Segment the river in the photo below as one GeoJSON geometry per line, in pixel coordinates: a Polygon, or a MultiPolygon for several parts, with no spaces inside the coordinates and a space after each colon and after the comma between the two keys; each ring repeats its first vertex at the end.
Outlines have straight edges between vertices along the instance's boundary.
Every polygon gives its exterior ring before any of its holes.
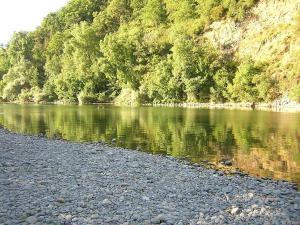
{"type": "Polygon", "coordinates": [[[155,154],[164,154],[186,159],[196,163],[207,160],[215,163],[222,159],[231,159],[234,167],[239,168],[253,175],[288,180],[300,184],[300,113],[287,113],[249,110],[209,109],[156,107],[120,107],[109,105],[89,105],[85,106],[69,105],[34,105],[0,104],[0,125],[13,132],[38,135],[42,134],[50,138],[62,138],[68,140],[82,142],[94,142],[103,141],[119,146],[149,152],[155,154]]]}

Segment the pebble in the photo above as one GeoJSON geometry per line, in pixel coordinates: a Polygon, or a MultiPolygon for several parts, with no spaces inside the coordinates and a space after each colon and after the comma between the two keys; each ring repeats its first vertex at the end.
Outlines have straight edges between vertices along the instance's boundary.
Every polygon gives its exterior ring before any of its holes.
{"type": "Polygon", "coordinates": [[[151,199],[149,197],[145,196],[143,196],[142,199],[146,201],[149,201],[151,199]]]}
{"type": "Polygon", "coordinates": [[[26,219],[25,221],[30,224],[34,224],[37,223],[38,219],[34,216],[31,216],[27,218],[26,219]]]}
{"type": "Polygon", "coordinates": [[[111,201],[107,199],[104,199],[102,202],[102,204],[107,205],[111,204],[111,201]]]}
{"type": "Polygon", "coordinates": [[[59,203],[65,203],[65,199],[63,198],[57,198],[57,200],[55,200],[59,203]]]}
{"type": "Polygon", "coordinates": [[[231,193],[233,191],[233,187],[231,186],[225,186],[227,187],[223,187],[222,190],[223,192],[227,193],[231,193]]]}
{"type": "Polygon", "coordinates": [[[71,220],[72,219],[72,215],[65,215],[65,219],[67,220],[71,220]]]}
{"type": "Polygon", "coordinates": [[[159,214],[159,215],[151,219],[151,223],[156,224],[160,224],[166,222],[166,218],[164,214],[159,214]]]}
{"type": "Polygon", "coordinates": [[[171,157],[155,156],[140,152],[112,147],[100,143],[90,144],[68,142],[61,140],[48,140],[44,138],[13,134],[0,128],[0,144],[1,148],[0,167],[0,224],[122,224],[126,225],[155,224],[167,225],[204,224],[263,224],[268,221],[272,224],[297,224],[300,219],[300,195],[289,182],[277,182],[267,179],[256,179],[250,176],[232,175],[228,176],[200,166],[196,167],[171,157]],[[12,170],[5,169],[12,166],[18,169],[12,170]]]}
{"type": "Polygon", "coordinates": [[[233,207],[230,212],[233,216],[234,215],[237,214],[240,210],[238,207],[233,207]]]}

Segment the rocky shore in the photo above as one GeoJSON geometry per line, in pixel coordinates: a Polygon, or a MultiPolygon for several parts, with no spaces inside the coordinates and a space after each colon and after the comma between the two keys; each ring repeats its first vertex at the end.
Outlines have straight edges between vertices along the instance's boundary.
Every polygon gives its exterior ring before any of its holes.
{"type": "Polygon", "coordinates": [[[269,224],[299,224],[300,218],[300,193],[295,190],[293,185],[283,181],[265,180],[253,177],[241,175],[227,176],[220,172],[190,165],[171,157],[155,156],[140,152],[108,146],[102,143],[92,144],[73,143],[60,140],[49,140],[44,138],[15,134],[0,128],[0,224],[131,224],[269,224]]]}
{"type": "Polygon", "coordinates": [[[218,109],[229,109],[250,110],[254,110],[252,109],[259,110],[267,111],[282,112],[296,112],[294,113],[300,112],[300,104],[295,102],[293,102],[287,99],[281,99],[283,100],[278,100],[273,102],[267,103],[253,103],[249,102],[245,103],[236,103],[232,102],[222,103],[211,103],[213,102],[205,103],[173,103],[151,104],[143,104],[146,106],[150,106],[171,107],[176,107],[197,108],[218,109]]]}

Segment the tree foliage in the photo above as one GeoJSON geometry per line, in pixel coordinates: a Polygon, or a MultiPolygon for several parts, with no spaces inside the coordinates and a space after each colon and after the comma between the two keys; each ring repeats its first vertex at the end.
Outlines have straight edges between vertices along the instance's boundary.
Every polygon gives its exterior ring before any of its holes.
{"type": "Polygon", "coordinates": [[[7,47],[0,47],[0,95],[8,101],[55,101],[89,103],[87,102],[121,101],[129,95],[131,99],[141,102],[190,102],[207,101],[222,102],[231,100],[240,101],[269,101],[277,97],[276,81],[266,74],[263,68],[250,61],[240,63],[228,55],[223,55],[201,36],[205,27],[214,21],[227,18],[237,21],[242,21],[247,15],[247,11],[257,2],[254,0],[71,0],[66,6],[56,12],[49,14],[35,31],[15,33],[7,47]]]}

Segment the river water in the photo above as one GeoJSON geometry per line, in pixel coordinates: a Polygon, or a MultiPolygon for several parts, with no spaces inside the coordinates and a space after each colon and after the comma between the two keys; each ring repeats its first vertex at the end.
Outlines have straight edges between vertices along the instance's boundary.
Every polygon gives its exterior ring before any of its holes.
{"type": "Polygon", "coordinates": [[[222,159],[233,159],[233,166],[241,169],[253,175],[289,180],[300,184],[300,113],[287,113],[260,111],[253,111],[233,110],[180,108],[158,107],[119,107],[108,105],[90,105],[86,106],[68,105],[28,105],[0,104],[0,125],[14,132],[30,134],[43,134],[50,138],[57,137],[73,141],[95,142],[104,141],[109,143],[115,139],[115,145],[157,154],[165,154],[187,159],[193,162],[201,162],[205,160],[216,162],[222,159]]]}

